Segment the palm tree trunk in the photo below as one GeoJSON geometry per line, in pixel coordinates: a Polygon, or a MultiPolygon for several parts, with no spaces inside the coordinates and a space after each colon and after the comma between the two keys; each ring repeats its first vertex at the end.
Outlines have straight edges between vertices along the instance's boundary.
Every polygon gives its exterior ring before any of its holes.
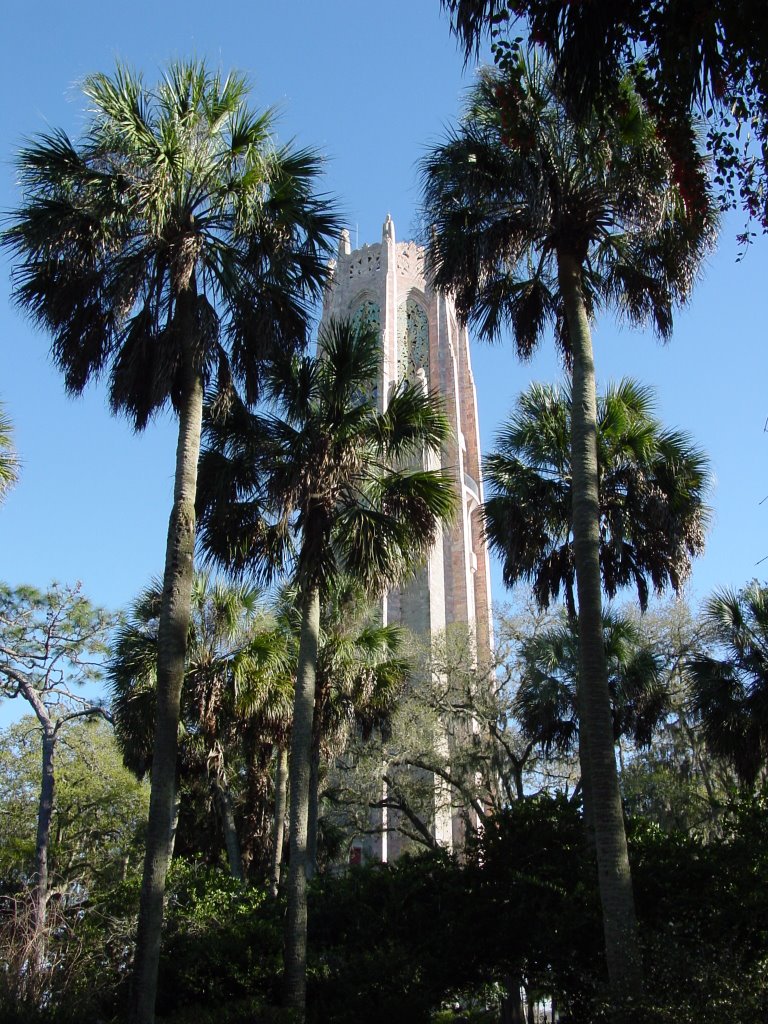
{"type": "Polygon", "coordinates": [[[165,885],[169,863],[174,816],[177,761],[177,740],[189,621],[194,562],[196,490],[202,419],[203,395],[202,381],[194,367],[190,341],[185,350],[186,364],[184,386],[185,400],[180,413],[175,475],[174,502],[169,521],[162,600],[158,631],[157,701],[147,837],[139,911],[133,979],[132,1024],[153,1024],[159,959],[165,885]]]}
{"type": "Polygon", "coordinates": [[[287,912],[284,957],[284,989],[286,1006],[294,1012],[296,1021],[302,1024],[305,1020],[306,986],[307,905],[306,897],[307,829],[311,765],[312,733],[320,624],[320,598],[318,589],[314,586],[304,596],[289,767],[290,808],[289,813],[289,841],[290,845],[287,912]]]}
{"type": "Polygon", "coordinates": [[[178,779],[177,781],[173,807],[168,859],[170,863],[173,857],[178,830],[181,807],[181,801],[178,789],[178,779]]]}
{"type": "Polygon", "coordinates": [[[599,552],[599,479],[598,475],[596,393],[591,335],[581,287],[581,262],[570,253],[558,251],[559,283],[565,306],[573,357],[572,409],[572,475],[574,552],[577,582],[580,659],[579,702],[588,749],[589,778],[584,781],[591,794],[608,973],[612,996],[617,1003],[642,991],[642,971],[632,887],[615,754],[603,636],[599,552]]]}
{"type": "Polygon", "coordinates": [[[314,734],[312,743],[307,832],[307,865],[306,874],[308,879],[313,878],[317,871],[317,852],[319,809],[320,743],[319,735],[314,734]]]}
{"type": "Polygon", "coordinates": [[[240,882],[244,881],[243,863],[232,801],[228,786],[222,780],[216,780],[215,785],[217,800],[219,805],[227,855],[231,876],[240,882]]]}
{"type": "Polygon", "coordinates": [[[47,901],[49,882],[48,857],[50,838],[50,832],[55,792],[55,776],[54,761],[56,737],[54,730],[48,727],[44,727],[42,743],[42,773],[38,810],[35,857],[34,898],[34,939],[35,959],[38,964],[42,964],[45,954],[45,936],[47,901]]]}
{"type": "MultiPolygon", "coordinates": [[[[587,730],[583,726],[585,711],[583,705],[585,692],[583,687],[577,684],[577,707],[580,725],[579,732],[578,754],[581,777],[583,781],[582,786],[582,801],[585,841],[590,849],[594,847],[594,823],[591,786],[590,782],[589,751],[587,730]]],[[[578,618],[572,582],[566,583],[566,606],[570,626],[578,628],[578,618]]]]}
{"type": "Polygon", "coordinates": [[[280,746],[278,750],[275,771],[274,841],[271,877],[271,890],[274,897],[278,893],[280,882],[287,796],[288,762],[288,750],[280,746]]]}

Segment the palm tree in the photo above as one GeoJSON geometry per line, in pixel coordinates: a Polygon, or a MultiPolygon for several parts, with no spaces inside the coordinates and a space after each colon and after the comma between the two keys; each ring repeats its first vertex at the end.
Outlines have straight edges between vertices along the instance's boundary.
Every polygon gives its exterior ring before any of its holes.
{"type": "MultiPolygon", "coordinates": [[[[343,750],[353,728],[368,737],[375,728],[386,728],[390,714],[406,680],[409,664],[403,653],[406,635],[401,626],[378,623],[376,610],[359,586],[352,579],[343,578],[334,581],[322,603],[312,736],[312,755],[307,832],[307,878],[312,877],[317,868],[320,780],[323,759],[331,759],[343,750]]],[[[295,680],[301,627],[301,611],[297,587],[292,583],[282,587],[275,606],[276,620],[283,634],[291,680],[295,680]]],[[[281,743],[276,766],[275,838],[271,888],[276,892],[280,882],[282,845],[281,822],[284,811],[279,808],[281,760],[285,748],[281,743]]]]}
{"type": "Polygon", "coordinates": [[[732,763],[739,778],[748,786],[753,786],[765,768],[768,755],[768,589],[754,582],[739,593],[726,589],[714,594],[705,607],[705,624],[709,638],[720,655],[701,654],[688,660],[689,684],[688,707],[700,724],[704,740],[711,753],[732,763]]]}
{"type": "Polygon", "coordinates": [[[369,400],[381,361],[378,332],[337,321],[321,331],[318,359],[281,359],[271,367],[265,381],[265,394],[283,414],[255,415],[234,398],[225,412],[211,419],[206,428],[208,447],[201,462],[201,539],[210,555],[236,569],[248,569],[267,577],[282,569],[292,568],[298,590],[301,621],[290,761],[290,857],[285,954],[285,989],[287,1005],[304,1020],[306,980],[306,892],[307,830],[313,726],[319,658],[321,607],[336,580],[347,574],[371,595],[407,578],[436,538],[440,524],[453,510],[452,484],[448,475],[419,469],[392,469],[413,457],[439,451],[449,432],[447,421],[435,398],[404,381],[393,390],[382,413],[369,400]]]}
{"type": "MultiPolygon", "coordinates": [[[[202,778],[204,787],[212,792],[219,814],[231,875],[244,879],[242,846],[235,821],[231,791],[234,764],[254,727],[258,737],[259,752],[264,746],[271,756],[272,734],[264,710],[274,719],[282,702],[284,714],[289,681],[288,656],[283,633],[263,611],[260,592],[248,582],[230,582],[197,572],[193,582],[191,613],[187,645],[187,662],[181,702],[180,739],[177,770],[180,778],[202,778]]],[[[162,593],[160,583],[154,583],[136,599],[125,622],[118,628],[108,669],[116,734],[126,765],[140,778],[153,771],[152,727],[157,697],[157,642],[162,593]]],[[[247,775],[254,769],[249,759],[247,775]]]]}
{"type": "Polygon", "coordinates": [[[380,624],[365,594],[352,580],[342,579],[332,589],[321,606],[321,637],[318,658],[313,728],[308,827],[308,877],[313,876],[317,866],[317,835],[319,819],[319,789],[321,762],[341,753],[353,729],[358,729],[364,738],[369,738],[374,729],[385,729],[408,676],[409,662],[404,655],[406,631],[398,624],[380,624]]]}
{"type": "Polygon", "coordinates": [[[158,696],[151,798],[134,973],[134,1021],[147,1024],[153,1019],[163,902],[174,802],[177,734],[193,573],[196,478],[204,387],[215,380],[241,382],[250,401],[257,395],[261,361],[271,350],[304,345],[307,333],[307,302],[320,294],[337,225],[328,203],[314,193],[321,162],[313,151],[274,146],[271,112],[253,113],[247,107],[247,83],[240,74],[223,77],[195,61],[170,65],[159,85],[149,88],[140,76],[119,65],[114,75],[94,74],[84,81],[91,116],[82,141],[75,145],[62,130],[43,135],[22,150],[17,163],[25,199],[1,239],[17,260],[13,289],[17,303],[52,336],[52,354],[70,393],[80,394],[90,380],[108,372],[110,403],[142,430],[156,411],[171,404],[179,419],[173,508],[170,515],[158,640],[158,696]]]}
{"type": "MultiPolygon", "coordinates": [[[[622,587],[634,585],[642,610],[646,609],[651,586],[658,595],[669,585],[677,594],[690,573],[691,559],[702,552],[710,511],[704,500],[710,479],[708,459],[683,432],[665,430],[653,415],[653,391],[627,379],[610,386],[597,401],[597,446],[600,528],[599,556],[603,590],[612,599],[622,587]]],[[[570,389],[534,384],[519,396],[516,410],[496,438],[495,449],[484,463],[490,496],[483,508],[489,545],[501,556],[505,584],[510,587],[521,581],[531,583],[539,608],[545,608],[563,592],[569,615],[575,616],[575,570],[572,527],[571,402],[570,389]]]]}
{"type": "MultiPolygon", "coordinates": [[[[570,754],[578,742],[579,720],[577,701],[578,658],[578,632],[574,620],[567,621],[548,628],[525,641],[521,649],[523,672],[512,710],[526,738],[541,746],[547,756],[552,753],[570,754]]],[[[614,742],[627,737],[639,747],[651,745],[654,730],[670,709],[669,695],[661,677],[660,659],[633,621],[612,611],[605,611],[603,615],[604,640],[612,713],[614,742]]]]}
{"type": "Polygon", "coordinates": [[[19,465],[13,442],[13,432],[11,422],[4,414],[0,405],[0,501],[2,501],[8,491],[17,482],[19,465]]]}
{"type": "Polygon", "coordinates": [[[522,58],[501,72],[485,71],[471,97],[464,123],[423,161],[425,222],[432,226],[429,258],[436,287],[453,292],[459,314],[486,339],[497,339],[505,326],[513,331],[518,354],[526,358],[537,346],[548,323],[554,325],[557,343],[572,373],[571,463],[573,548],[578,602],[582,723],[589,750],[589,780],[595,812],[595,835],[609,977],[616,1001],[641,990],[641,966],[613,741],[609,696],[602,637],[599,482],[595,380],[590,320],[603,306],[614,305],[632,322],[652,321],[662,338],[671,334],[673,306],[688,297],[700,260],[713,242],[714,218],[702,171],[696,177],[688,203],[682,199],[668,155],[628,76],[621,86],[622,101],[613,113],[572,120],[559,94],[551,68],[534,58],[527,64],[522,58]]]}
{"type": "MultiPolygon", "coordinates": [[[[690,559],[702,550],[709,509],[703,502],[709,477],[707,459],[682,432],[665,430],[653,416],[653,393],[630,379],[609,387],[597,403],[597,449],[600,505],[599,554],[603,588],[611,599],[623,586],[634,585],[642,609],[646,609],[650,585],[659,594],[668,583],[677,593],[690,572],[690,559]]],[[[569,389],[533,385],[519,397],[517,410],[497,437],[496,448],[487,461],[491,497],[483,508],[489,542],[501,555],[505,582],[510,587],[522,579],[531,583],[539,606],[545,608],[563,592],[569,617],[576,622],[570,450],[571,402],[569,389]]],[[[583,730],[578,747],[583,780],[589,776],[588,740],[583,730]]],[[[585,823],[591,832],[594,822],[589,786],[583,789],[585,823]]]]}
{"type": "MultiPolygon", "coordinates": [[[[489,38],[494,60],[512,60],[524,33],[543,47],[555,65],[559,84],[569,106],[578,116],[596,102],[605,108],[617,101],[617,77],[638,52],[643,56],[643,92],[658,113],[667,146],[675,154],[677,179],[685,187],[689,170],[695,171],[694,141],[687,112],[696,111],[706,132],[722,209],[739,208],[766,228],[768,221],[766,178],[768,174],[768,150],[755,150],[755,139],[762,146],[768,137],[765,99],[768,59],[760,24],[761,5],[724,3],[707,9],[707,16],[693,16],[689,4],[675,0],[634,0],[625,4],[579,3],[566,0],[443,0],[440,5],[450,13],[452,27],[468,60],[477,53],[484,38],[489,38]]],[[[749,244],[749,231],[739,236],[740,245],[749,244]]]]}

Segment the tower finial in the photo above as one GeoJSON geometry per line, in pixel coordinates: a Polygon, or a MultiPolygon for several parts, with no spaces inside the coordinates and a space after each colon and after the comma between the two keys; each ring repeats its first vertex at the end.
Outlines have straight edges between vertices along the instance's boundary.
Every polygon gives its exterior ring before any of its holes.
{"type": "Polygon", "coordinates": [[[350,239],[350,235],[348,230],[345,227],[341,232],[339,238],[338,253],[340,257],[343,256],[349,255],[351,251],[350,239]]]}
{"type": "Polygon", "coordinates": [[[394,243],[395,239],[394,223],[393,222],[390,214],[388,213],[383,226],[382,235],[382,241],[390,241],[394,243]]]}

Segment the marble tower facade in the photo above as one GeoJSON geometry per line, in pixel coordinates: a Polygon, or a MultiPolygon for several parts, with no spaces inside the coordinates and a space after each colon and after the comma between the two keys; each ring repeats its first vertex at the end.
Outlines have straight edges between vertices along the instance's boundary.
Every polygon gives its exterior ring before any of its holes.
{"type": "MultiPolygon", "coordinates": [[[[394,223],[388,216],[383,227],[381,242],[351,250],[348,232],[342,233],[332,279],[325,298],[323,317],[351,317],[380,329],[382,341],[382,360],[376,399],[383,408],[391,386],[404,376],[420,380],[443,396],[453,436],[431,468],[440,466],[454,477],[458,505],[454,523],[444,530],[428,559],[408,586],[387,594],[381,611],[386,622],[399,622],[423,637],[435,636],[454,624],[469,625],[474,635],[478,659],[485,660],[492,645],[490,573],[487,549],[483,538],[479,508],[483,500],[480,447],[475,386],[470,363],[469,341],[466,329],[459,324],[452,299],[434,291],[425,275],[424,250],[414,242],[396,242],[394,223]]],[[[449,848],[460,841],[458,816],[444,793],[436,794],[434,832],[439,842],[449,848]]],[[[396,837],[385,833],[377,848],[368,852],[382,861],[395,857],[400,847],[396,837]]]]}

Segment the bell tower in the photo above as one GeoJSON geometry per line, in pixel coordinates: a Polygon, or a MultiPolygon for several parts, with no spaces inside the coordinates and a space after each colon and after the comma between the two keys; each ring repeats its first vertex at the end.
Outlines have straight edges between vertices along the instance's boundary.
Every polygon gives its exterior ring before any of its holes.
{"type": "MultiPolygon", "coordinates": [[[[341,232],[337,259],[325,298],[323,318],[346,317],[380,330],[382,359],[376,399],[383,410],[391,385],[405,376],[442,395],[453,434],[439,457],[432,460],[428,468],[441,468],[454,478],[458,507],[453,524],[443,530],[426,563],[407,586],[387,593],[382,608],[384,622],[398,622],[424,637],[434,636],[454,624],[469,626],[474,636],[478,660],[485,661],[490,655],[492,641],[489,558],[483,535],[479,507],[483,499],[476,393],[471,367],[468,333],[459,323],[452,299],[434,291],[425,273],[425,250],[414,242],[396,242],[394,223],[388,215],[383,226],[381,242],[351,251],[348,231],[341,232]]],[[[456,814],[450,810],[450,801],[436,800],[434,827],[437,841],[450,848],[458,839],[456,814]]],[[[382,860],[397,856],[396,839],[385,835],[377,855],[382,860]]]]}

